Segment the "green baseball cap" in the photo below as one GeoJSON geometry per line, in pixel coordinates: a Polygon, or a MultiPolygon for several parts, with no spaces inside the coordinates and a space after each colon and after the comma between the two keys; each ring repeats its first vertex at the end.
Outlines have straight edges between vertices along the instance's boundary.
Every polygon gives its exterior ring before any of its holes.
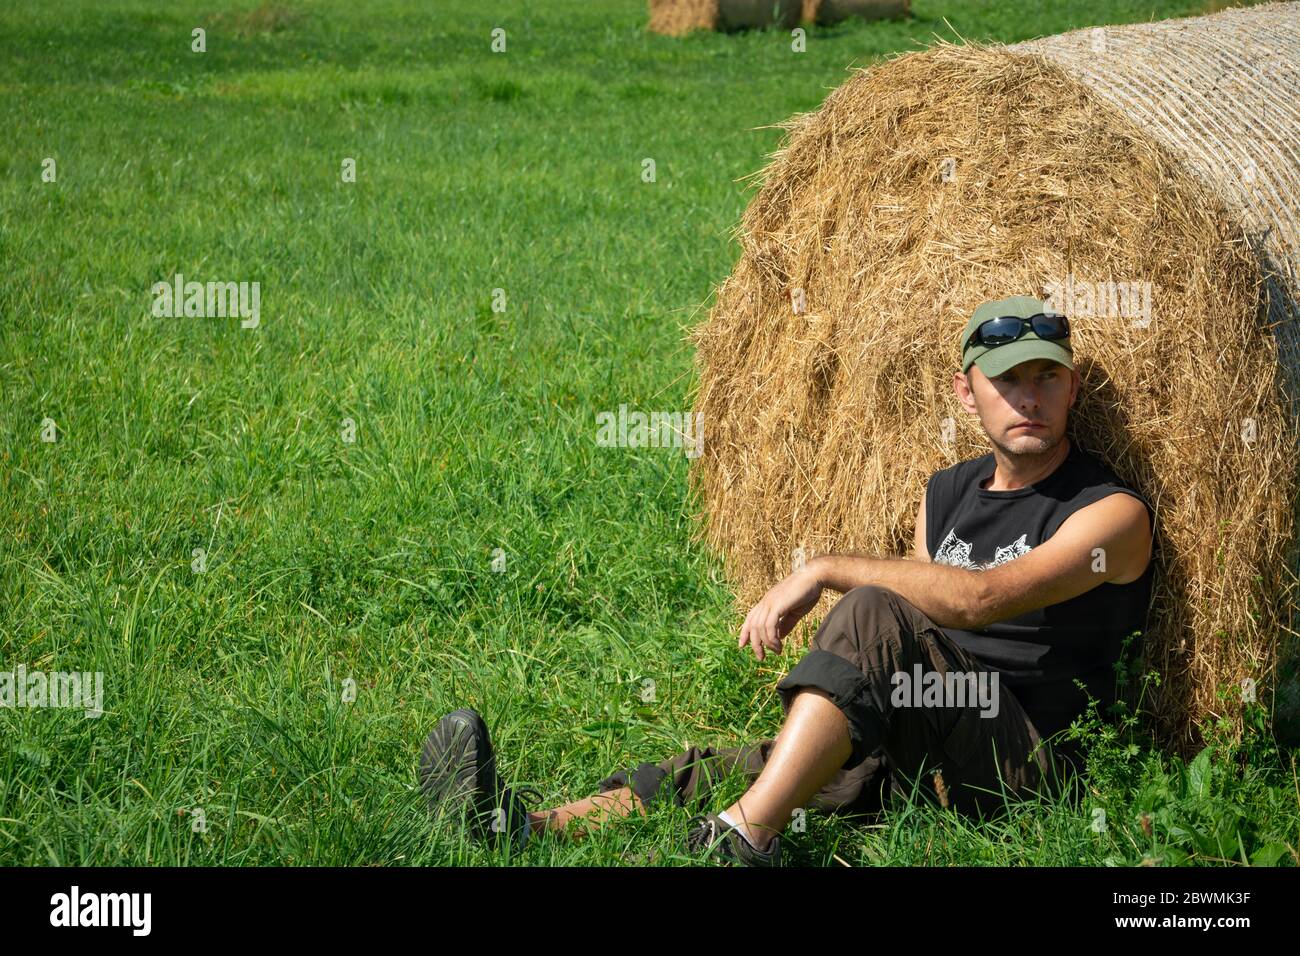
{"type": "Polygon", "coordinates": [[[1043,300],[1029,296],[1013,296],[999,300],[985,302],[977,308],[964,329],[960,342],[962,348],[962,372],[967,372],[973,363],[988,377],[992,378],[1023,362],[1036,359],[1050,359],[1073,370],[1072,353],[1068,338],[1055,340],[1040,339],[1031,327],[1017,340],[1000,346],[990,347],[977,344],[968,348],[964,347],[977,327],[988,319],[1005,316],[1027,318],[1040,313],[1051,313],[1043,300]]]}

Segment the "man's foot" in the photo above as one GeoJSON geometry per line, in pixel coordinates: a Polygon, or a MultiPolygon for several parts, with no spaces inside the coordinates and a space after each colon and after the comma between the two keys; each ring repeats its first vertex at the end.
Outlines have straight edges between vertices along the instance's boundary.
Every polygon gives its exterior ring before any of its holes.
{"type": "Polygon", "coordinates": [[[469,814],[471,833],[482,842],[493,842],[508,838],[516,852],[523,849],[530,837],[530,822],[522,794],[532,794],[540,802],[541,794],[531,788],[514,789],[504,786],[497,772],[495,756],[486,724],[480,714],[471,708],[461,708],[443,717],[426,740],[420,760],[421,785],[432,810],[444,806],[453,811],[463,807],[469,814]]]}
{"type": "Polygon", "coordinates": [[[751,846],[739,830],[728,824],[715,814],[707,813],[692,818],[688,824],[686,852],[693,856],[712,859],[724,865],[737,865],[760,867],[780,867],[781,849],[781,839],[779,835],[773,837],[766,850],[759,850],[751,846]]]}

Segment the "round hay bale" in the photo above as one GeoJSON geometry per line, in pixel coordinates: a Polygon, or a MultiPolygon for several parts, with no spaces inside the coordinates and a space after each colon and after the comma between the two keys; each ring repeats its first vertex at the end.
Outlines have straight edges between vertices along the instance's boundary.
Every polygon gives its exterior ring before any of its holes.
{"type": "Polygon", "coordinates": [[[778,26],[786,30],[797,26],[802,9],[801,0],[649,0],[649,18],[648,29],[652,32],[673,36],[679,36],[696,29],[730,31],[778,26]]]}
{"type": "Polygon", "coordinates": [[[1292,4],[1269,4],[1200,18],[1082,31],[1010,47],[942,44],[854,72],[815,112],[792,117],[737,231],[743,253],[694,338],[699,369],[695,402],[708,436],[690,474],[704,510],[706,539],[722,553],[742,613],[792,567],[792,555],[857,550],[886,557],[910,554],[918,502],[932,472],[989,451],[988,437],[957,401],[950,382],[960,366],[956,337],[977,304],[1012,294],[1050,295],[1066,282],[1081,389],[1069,436],[1142,491],[1157,512],[1155,581],[1144,651],[1163,679],[1148,703],[1156,732],[1177,750],[1195,747],[1202,722],[1220,716],[1239,721],[1240,697],[1225,705],[1215,691],[1250,678],[1264,696],[1278,665],[1280,634],[1293,623],[1300,353],[1297,314],[1300,93],[1296,67],[1300,46],[1292,4]],[[1076,293],[1121,283],[1149,289],[1148,321],[1076,293]]]}
{"type": "Polygon", "coordinates": [[[669,36],[680,36],[697,29],[712,30],[716,28],[717,12],[717,0],[649,0],[649,31],[669,36]]]}
{"type": "Polygon", "coordinates": [[[910,12],[910,0],[804,0],[803,19],[823,25],[832,25],[854,17],[865,20],[896,19],[908,16],[910,12]]]}

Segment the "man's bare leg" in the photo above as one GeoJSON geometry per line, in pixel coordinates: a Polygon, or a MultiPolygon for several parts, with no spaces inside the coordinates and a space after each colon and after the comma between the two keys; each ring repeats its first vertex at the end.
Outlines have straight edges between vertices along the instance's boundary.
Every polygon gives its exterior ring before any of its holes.
{"type": "Polygon", "coordinates": [[[795,808],[801,807],[835,776],[851,756],[852,747],[847,718],[825,691],[810,687],[799,690],[793,698],[789,712],[760,775],[742,797],[725,811],[730,819],[738,823],[756,847],[766,849],[772,838],[786,827],[795,808]]]}
{"type": "MultiPolygon", "coordinates": [[[[788,824],[793,810],[806,802],[837,774],[852,752],[847,720],[825,691],[807,687],[797,693],[760,776],[737,802],[725,810],[730,818],[740,823],[752,842],[762,850],[788,824]]],[[[589,831],[588,821],[602,825],[607,819],[647,812],[630,787],[624,787],[548,810],[528,813],[533,834],[552,830],[579,839],[589,831]],[[575,819],[580,825],[569,828],[575,819]]]]}
{"type": "Polygon", "coordinates": [[[567,804],[554,809],[528,813],[533,835],[540,835],[549,829],[567,835],[576,840],[584,836],[589,828],[587,820],[599,825],[612,817],[627,817],[635,811],[645,815],[645,809],[630,787],[624,787],[567,804]],[[581,822],[570,830],[569,824],[576,820],[581,822]]]}

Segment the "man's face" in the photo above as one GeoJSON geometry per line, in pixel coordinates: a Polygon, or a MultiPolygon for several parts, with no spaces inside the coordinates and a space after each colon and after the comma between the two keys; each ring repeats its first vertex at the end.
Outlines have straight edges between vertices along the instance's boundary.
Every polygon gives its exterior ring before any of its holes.
{"type": "Polygon", "coordinates": [[[967,373],[955,373],[954,387],[960,400],[967,411],[978,416],[991,441],[1010,456],[1033,456],[1047,453],[1065,437],[1068,413],[1076,398],[1080,382],[1076,371],[1049,359],[1033,359],[1014,366],[991,380],[974,364],[967,373]],[[1022,427],[1026,421],[1038,427],[1022,427]]]}

